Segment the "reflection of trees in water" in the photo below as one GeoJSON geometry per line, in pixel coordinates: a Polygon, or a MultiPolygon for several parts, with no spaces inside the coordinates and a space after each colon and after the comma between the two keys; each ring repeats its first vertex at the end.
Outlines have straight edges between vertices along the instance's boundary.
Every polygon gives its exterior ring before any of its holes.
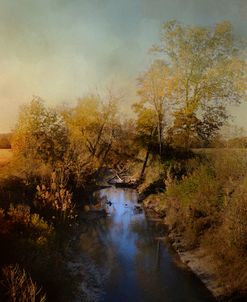
{"type": "Polygon", "coordinates": [[[124,192],[125,198],[130,201],[136,201],[137,199],[137,192],[135,190],[131,189],[125,189],[124,192]]]}
{"type": "Polygon", "coordinates": [[[141,220],[133,220],[130,226],[130,230],[137,235],[135,245],[136,243],[137,250],[134,261],[135,262],[137,281],[139,283],[139,287],[143,289],[146,295],[143,297],[143,301],[147,300],[148,301],[154,300],[160,298],[161,292],[165,285],[166,284],[161,284],[162,277],[160,276],[159,263],[157,260],[157,245],[158,243],[154,236],[164,232],[161,227],[156,224],[148,223],[144,218],[141,220]],[[155,232],[158,231],[158,233],[155,232]]]}
{"type": "MultiPolygon", "coordinates": [[[[88,266],[89,278],[96,279],[102,290],[106,292],[107,297],[121,297],[121,294],[135,300],[144,302],[151,301],[170,301],[177,296],[176,291],[177,286],[181,284],[180,279],[184,282],[184,277],[176,273],[166,249],[161,248],[161,252],[160,265],[157,261],[157,241],[154,237],[164,237],[165,231],[158,222],[146,220],[144,213],[137,212],[134,210],[136,206],[136,193],[130,190],[116,189],[111,188],[99,193],[99,197],[112,202],[107,204],[110,215],[92,222],[87,226],[80,239],[80,249],[87,259],[88,266]]],[[[103,292],[100,292],[98,298],[90,301],[97,301],[103,297],[103,292]]]]}
{"type": "Polygon", "coordinates": [[[141,220],[132,220],[132,221],[129,227],[131,232],[135,233],[136,235],[136,239],[135,243],[137,248],[137,252],[135,258],[136,265],[141,265],[144,269],[147,265],[147,268],[150,268],[153,257],[154,259],[155,251],[155,240],[153,236],[152,237],[152,233],[143,219],[141,220]]]}
{"type": "Polygon", "coordinates": [[[76,256],[73,261],[69,264],[70,269],[74,272],[75,279],[78,278],[80,283],[79,290],[78,301],[99,301],[104,292],[104,284],[112,270],[115,262],[114,251],[114,247],[110,244],[108,244],[107,236],[109,227],[111,227],[111,220],[102,218],[101,219],[95,220],[90,223],[86,223],[83,227],[83,232],[80,236],[79,245],[79,249],[76,256]]]}
{"type": "Polygon", "coordinates": [[[129,251],[126,249],[126,256],[131,262],[134,261],[134,268],[137,281],[142,289],[149,288],[156,290],[155,282],[158,284],[156,262],[156,249],[155,240],[153,236],[153,231],[147,223],[144,214],[136,214],[134,210],[136,198],[136,193],[132,190],[122,190],[110,188],[95,194],[95,197],[107,206],[110,214],[106,219],[100,219],[92,223],[82,235],[80,240],[81,244],[81,250],[87,254],[92,264],[106,277],[110,276],[110,287],[118,286],[120,281],[123,277],[122,256],[118,253],[123,247],[122,253],[125,252],[124,246],[122,246],[123,242],[130,245],[134,245],[134,253],[132,256],[133,248],[129,251]],[[107,201],[112,201],[111,206],[107,205],[107,201]]]}
{"type": "Polygon", "coordinates": [[[80,240],[81,248],[85,253],[89,255],[92,260],[97,264],[100,265],[104,265],[109,255],[114,255],[113,248],[111,245],[107,244],[107,234],[108,230],[111,226],[111,221],[103,219],[98,219],[100,220],[95,220],[88,228],[86,232],[82,234],[80,240]]]}
{"type": "Polygon", "coordinates": [[[80,236],[80,248],[82,252],[86,255],[91,264],[100,274],[103,284],[111,273],[111,280],[114,284],[114,280],[118,281],[118,275],[121,273],[119,267],[118,259],[116,256],[116,247],[112,244],[111,237],[108,230],[112,227],[112,220],[110,216],[105,219],[104,218],[93,222],[88,228],[87,231],[80,236]]]}

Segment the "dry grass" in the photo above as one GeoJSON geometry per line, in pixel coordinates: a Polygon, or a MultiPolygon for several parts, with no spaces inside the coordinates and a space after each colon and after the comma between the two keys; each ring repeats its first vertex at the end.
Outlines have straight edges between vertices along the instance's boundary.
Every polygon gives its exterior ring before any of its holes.
{"type": "Polygon", "coordinates": [[[210,256],[214,259],[215,269],[214,273],[224,289],[224,293],[227,295],[247,293],[247,241],[246,237],[247,233],[247,177],[246,173],[247,169],[247,165],[246,150],[234,150],[228,152],[224,150],[218,151],[208,157],[209,160],[204,162],[191,173],[183,178],[179,181],[174,180],[163,195],[166,208],[166,222],[182,234],[184,244],[187,249],[198,247],[205,249],[210,256]]]}
{"type": "Polygon", "coordinates": [[[12,159],[13,154],[11,149],[0,149],[0,167],[6,165],[9,161],[10,163],[11,157],[12,159]]]}
{"type": "Polygon", "coordinates": [[[18,265],[12,266],[14,265],[7,266],[3,268],[3,272],[4,280],[1,281],[6,289],[6,292],[8,296],[8,301],[15,302],[45,302],[46,298],[45,294],[42,294],[42,289],[38,287],[36,283],[32,279],[27,272],[18,265]]]}

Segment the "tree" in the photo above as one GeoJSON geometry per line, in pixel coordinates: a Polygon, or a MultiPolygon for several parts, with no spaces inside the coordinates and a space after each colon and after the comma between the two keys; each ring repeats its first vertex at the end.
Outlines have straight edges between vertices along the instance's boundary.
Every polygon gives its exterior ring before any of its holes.
{"type": "Polygon", "coordinates": [[[68,146],[68,130],[62,117],[54,111],[46,108],[43,101],[39,97],[35,97],[28,105],[23,106],[20,112],[18,121],[14,131],[12,144],[14,152],[20,154],[26,158],[42,160],[44,162],[53,164],[58,161],[62,161],[68,146]]]}
{"type": "Polygon", "coordinates": [[[90,157],[95,158],[105,157],[105,153],[110,146],[112,142],[114,126],[114,122],[116,113],[116,105],[111,100],[105,103],[101,101],[98,97],[94,96],[91,96],[80,99],[78,102],[78,105],[74,108],[72,116],[72,122],[75,127],[76,132],[78,133],[82,141],[88,152],[90,157]]]}
{"type": "Polygon", "coordinates": [[[113,147],[114,143],[117,138],[117,131],[118,127],[117,116],[117,102],[118,98],[110,94],[109,94],[104,102],[98,95],[90,95],[78,100],[77,106],[72,109],[69,115],[67,114],[67,121],[70,132],[72,150],[71,150],[73,161],[77,166],[75,169],[78,182],[87,175],[96,172],[101,167],[108,163],[113,147]]]}
{"type": "Polygon", "coordinates": [[[146,150],[146,154],[143,162],[142,169],[140,175],[140,179],[143,179],[148,161],[151,151],[152,146],[156,144],[157,142],[157,121],[156,116],[157,118],[155,111],[151,108],[147,108],[142,104],[138,103],[133,106],[134,110],[137,115],[136,124],[136,135],[135,139],[138,145],[145,150],[146,150]]]}
{"type": "Polygon", "coordinates": [[[164,64],[168,65],[170,75],[167,79],[166,72],[159,76],[165,78],[170,82],[164,86],[173,88],[167,96],[176,102],[173,130],[174,135],[178,129],[182,137],[186,140],[185,144],[187,148],[190,146],[191,136],[197,132],[197,135],[206,135],[206,139],[210,139],[214,134],[221,127],[228,115],[226,110],[227,104],[236,104],[246,99],[246,63],[241,56],[239,43],[234,37],[231,24],[227,22],[223,22],[218,24],[213,27],[189,26],[183,26],[174,20],[163,25],[160,41],[160,45],[155,45],[152,49],[153,52],[158,53],[159,57],[163,57],[164,64]]]}
{"type": "Polygon", "coordinates": [[[167,64],[162,60],[155,60],[148,70],[138,79],[138,93],[140,97],[140,101],[136,107],[137,110],[141,108],[142,114],[145,113],[146,114],[152,112],[155,122],[157,130],[157,135],[159,146],[159,153],[161,158],[162,152],[163,135],[165,120],[165,114],[168,110],[168,106],[170,99],[170,70],[167,64]]]}

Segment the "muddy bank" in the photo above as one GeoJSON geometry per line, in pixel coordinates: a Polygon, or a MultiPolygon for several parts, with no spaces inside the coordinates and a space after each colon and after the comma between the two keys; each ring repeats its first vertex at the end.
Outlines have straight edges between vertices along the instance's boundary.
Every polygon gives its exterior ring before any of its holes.
{"type": "Polygon", "coordinates": [[[160,206],[157,201],[154,194],[150,199],[144,200],[143,205],[145,212],[149,219],[157,221],[162,224],[166,232],[166,236],[164,238],[160,238],[160,240],[168,241],[179,256],[180,259],[184,264],[187,269],[190,269],[193,273],[199,277],[199,278],[218,301],[246,301],[246,296],[242,297],[237,295],[229,296],[228,297],[226,288],[216,273],[217,269],[214,261],[212,255],[209,254],[205,248],[199,247],[201,246],[192,249],[188,249],[182,234],[175,229],[170,226],[166,219],[165,209],[160,206]]]}

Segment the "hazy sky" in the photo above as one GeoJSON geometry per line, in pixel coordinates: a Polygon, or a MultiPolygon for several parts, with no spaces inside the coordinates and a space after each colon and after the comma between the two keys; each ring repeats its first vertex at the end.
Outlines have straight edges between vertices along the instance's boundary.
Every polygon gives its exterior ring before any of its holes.
{"type": "MultiPolygon", "coordinates": [[[[16,121],[19,105],[31,100],[33,95],[37,95],[46,100],[48,104],[58,104],[62,102],[75,103],[77,98],[88,92],[102,89],[109,85],[125,92],[126,96],[126,104],[135,98],[135,80],[139,73],[145,69],[152,60],[147,51],[153,43],[158,42],[160,26],[164,21],[175,19],[186,24],[199,24],[208,25],[224,20],[232,21],[236,34],[247,37],[247,0],[0,0],[0,132],[9,131],[16,121]]],[[[247,127],[247,105],[233,110],[239,125],[247,127]]]]}

